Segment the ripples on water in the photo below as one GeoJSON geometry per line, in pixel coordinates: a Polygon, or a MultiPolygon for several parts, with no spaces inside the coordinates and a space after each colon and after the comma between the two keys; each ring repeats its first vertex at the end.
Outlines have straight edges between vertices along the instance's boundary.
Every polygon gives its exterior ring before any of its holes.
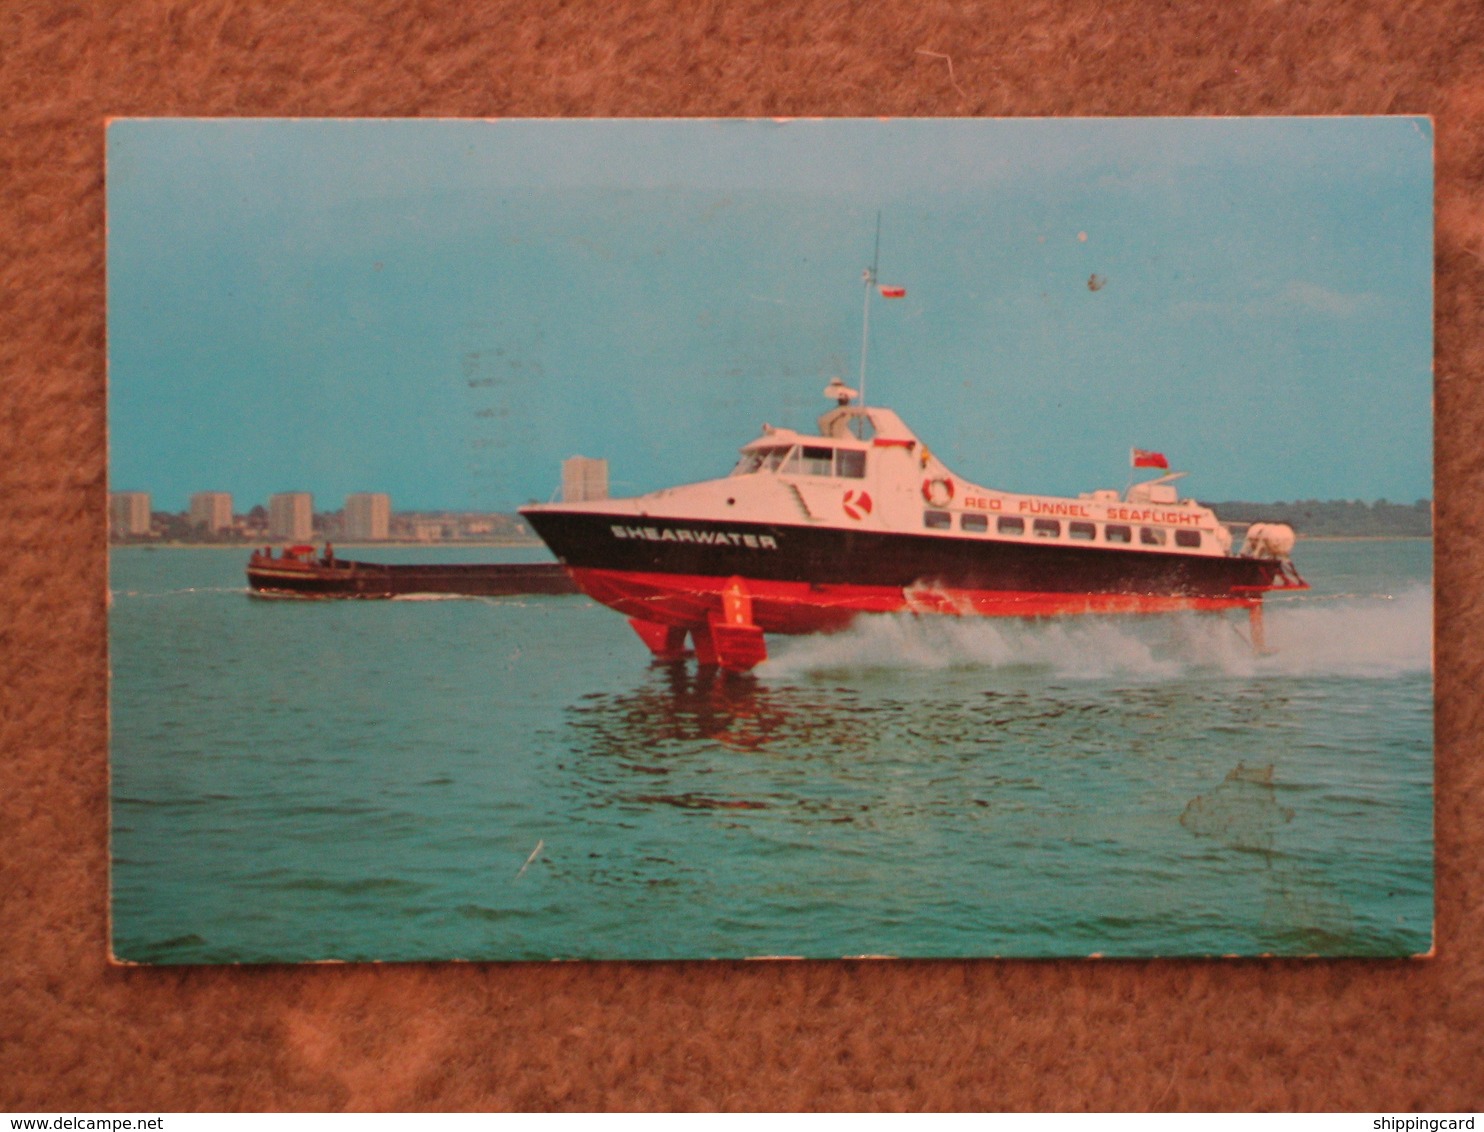
{"type": "Polygon", "coordinates": [[[114,556],[114,945],[121,958],[169,962],[324,958],[471,958],[927,955],[1413,954],[1429,948],[1431,928],[1431,611],[1426,543],[1305,545],[1305,570],[1333,584],[1268,606],[1269,656],[1253,656],[1234,617],[1036,622],[877,616],[839,635],[770,640],[772,659],[744,678],[649,662],[621,618],[578,597],[400,603],[260,603],[230,585],[238,556],[192,551],[114,556]]]}

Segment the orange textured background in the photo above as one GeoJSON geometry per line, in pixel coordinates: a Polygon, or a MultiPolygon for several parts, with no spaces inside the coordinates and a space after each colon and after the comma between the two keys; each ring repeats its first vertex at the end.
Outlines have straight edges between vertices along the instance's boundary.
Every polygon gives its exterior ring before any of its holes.
{"type": "Polygon", "coordinates": [[[1484,1100],[1484,895],[1481,885],[1481,658],[1484,455],[1478,441],[1484,414],[1484,8],[1474,0],[1394,2],[900,2],[360,3],[10,3],[0,2],[0,768],[0,1108],[58,1110],[434,1108],[1471,1108],[1484,1100]],[[978,962],[446,965],[119,969],[105,963],[107,774],[103,120],[116,115],[536,116],[1330,114],[1432,113],[1437,123],[1437,957],[1413,962],[978,962]]]}

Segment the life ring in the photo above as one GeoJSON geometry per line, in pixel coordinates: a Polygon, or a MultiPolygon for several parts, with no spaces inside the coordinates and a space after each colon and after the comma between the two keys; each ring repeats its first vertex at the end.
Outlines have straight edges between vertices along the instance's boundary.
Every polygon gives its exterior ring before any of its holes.
{"type": "Polygon", "coordinates": [[[922,494],[925,501],[934,507],[946,507],[952,501],[954,494],[954,485],[951,478],[945,477],[925,479],[922,486],[922,494]]]}

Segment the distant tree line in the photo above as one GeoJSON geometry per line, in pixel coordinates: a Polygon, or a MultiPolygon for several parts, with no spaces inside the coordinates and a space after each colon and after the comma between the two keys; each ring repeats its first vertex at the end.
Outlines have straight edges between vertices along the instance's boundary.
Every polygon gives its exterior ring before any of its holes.
{"type": "Polygon", "coordinates": [[[1432,533],[1432,506],[1430,500],[1422,499],[1410,504],[1391,503],[1383,499],[1370,503],[1359,500],[1300,500],[1292,502],[1260,503],[1238,501],[1206,503],[1224,523],[1240,525],[1260,521],[1286,522],[1301,536],[1396,537],[1429,537],[1432,533]]]}
{"type": "Polygon", "coordinates": [[[248,542],[248,536],[241,530],[230,528],[214,531],[207,530],[203,522],[192,520],[187,512],[176,513],[156,511],[151,513],[151,534],[147,536],[134,536],[119,541],[140,542],[158,540],[173,542],[188,542],[222,544],[238,544],[248,542]]]}

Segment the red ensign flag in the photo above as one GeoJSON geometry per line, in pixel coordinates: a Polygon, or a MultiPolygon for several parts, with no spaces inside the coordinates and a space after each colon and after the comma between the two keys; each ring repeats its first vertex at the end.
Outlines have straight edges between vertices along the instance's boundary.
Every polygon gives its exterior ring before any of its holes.
{"type": "Polygon", "coordinates": [[[1162,453],[1134,448],[1131,452],[1131,463],[1134,468],[1155,468],[1168,469],[1169,465],[1167,459],[1162,453]]]}
{"type": "Polygon", "coordinates": [[[906,294],[906,287],[880,285],[879,290],[883,298],[903,298],[906,294]]]}

